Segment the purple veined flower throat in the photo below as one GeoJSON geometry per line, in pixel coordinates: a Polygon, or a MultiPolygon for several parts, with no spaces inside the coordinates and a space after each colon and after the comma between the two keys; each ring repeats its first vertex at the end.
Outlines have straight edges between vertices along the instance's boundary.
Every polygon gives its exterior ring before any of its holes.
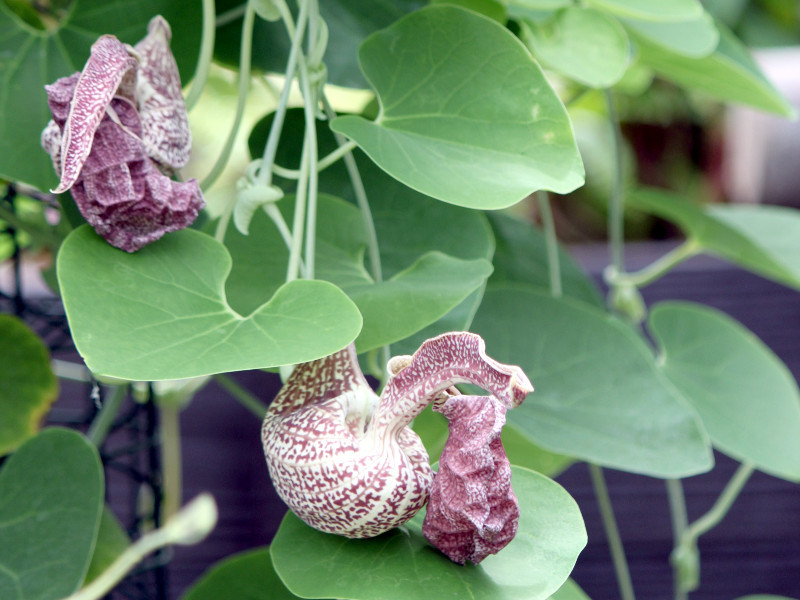
{"type": "Polygon", "coordinates": [[[60,79],[46,87],[52,118],[42,133],[41,144],[51,157],[60,181],[54,193],[70,190],[82,215],[110,244],[131,253],[170,232],[190,226],[205,203],[196,180],[176,181],[170,178],[189,161],[191,137],[177,66],[169,46],[171,31],[166,20],[157,15],[149,23],[147,36],[132,48],[110,35],[101,36],[92,46],[90,56],[82,72],[60,79]]]}

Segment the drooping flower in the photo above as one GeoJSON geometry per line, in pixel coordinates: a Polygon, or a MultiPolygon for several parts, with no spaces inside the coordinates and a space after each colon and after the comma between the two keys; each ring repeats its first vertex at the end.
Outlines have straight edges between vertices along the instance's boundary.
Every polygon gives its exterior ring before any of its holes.
{"type": "Polygon", "coordinates": [[[427,453],[418,436],[408,425],[431,401],[446,402],[458,392],[453,386],[458,383],[472,383],[485,389],[508,406],[517,406],[533,388],[520,368],[499,363],[486,356],[483,340],[475,334],[459,332],[440,335],[425,342],[413,356],[395,357],[389,364],[390,378],[380,397],[370,388],[359,368],[355,348],[351,346],[326,358],[298,365],[267,411],[262,430],[262,439],[269,471],[277,492],[299,518],[319,530],[352,538],[372,537],[407,522],[425,505],[434,480],[427,453]]]}
{"type": "Polygon", "coordinates": [[[188,162],[191,144],[191,137],[176,64],[169,48],[170,27],[162,17],[157,16],[149,23],[147,36],[134,47],[122,43],[114,36],[104,35],[93,44],[90,57],[82,72],[58,80],[46,88],[53,118],[42,133],[42,146],[50,154],[60,182],[54,193],[70,190],[82,215],[109,243],[130,253],[172,231],[191,225],[205,203],[196,180],[175,181],[170,177],[188,162]]]}
{"type": "Polygon", "coordinates": [[[506,406],[493,396],[454,395],[434,404],[434,410],[444,414],[449,422],[449,436],[441,455],[438,471],[434,479],[423,527],[423,533],[427,540],[455,562],[463,564],[467,561],[477,564],[490,554],[495,554],[509,543],[516,535],[520,513],[518,502],[511,487],[511,468],[500,438],[501,431],[505,421],[506,406]]]}

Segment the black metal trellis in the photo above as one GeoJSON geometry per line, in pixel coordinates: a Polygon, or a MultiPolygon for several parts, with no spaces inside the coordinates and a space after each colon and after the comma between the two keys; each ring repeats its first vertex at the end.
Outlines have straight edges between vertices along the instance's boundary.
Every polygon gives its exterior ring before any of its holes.
{"type": "MultiPolygon", "coordinates": [[[[106,504],[117,517],[131,539],[136,539],[146,532],[161,525],[161,509],[163,493],[158,414],[152,389],[149,385],[144,399],[134,399],[128,389],[123,403],[107,434],[98,449],[103,464],[106,482],[106,504]]],[[[31,296],[24,288],[25,250],[21,247],[19,234],[13,224],[0,218],[0,236],[8,236],[12,244],[12,252],[7,265],[11,270],[10,285],[0,291],[0,312],[13,314],[22,320],[41,337],[53,356],[63,357],[70,362],[81,363],[72,343],[65,312],[59,298],[55,295],[31,296]]],[[[87,372],[86,382],[63,382],[60,396],[47,418],[47,424],[63,426],[87,432],[107,400],[107,390],[87,372]]],[[[168,548],[149,556],[106,597],[112,600],[166,600],[168,596],[167,567],[171,554],[168,548]]],[[[8,184],[0,201],[5,213],[15,215],[18,192],[14,185],[8,184]]]]}

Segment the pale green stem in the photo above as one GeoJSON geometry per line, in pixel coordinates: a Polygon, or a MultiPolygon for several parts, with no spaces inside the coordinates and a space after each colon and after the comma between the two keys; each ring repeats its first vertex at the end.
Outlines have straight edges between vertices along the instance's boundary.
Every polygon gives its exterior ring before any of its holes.
{"type": "Polygon", "coordinates": [[[683,243],[641,270],[631,273],[617,273],[612,269],[607,272],[607,283],[614,285],[632,285],[638,287],[643,287],[665,275],[676,266],[685,260],[699,254],[702,250],[702,246],[693,238],[689,238],[683,243]]]}
{"type": "Polygon", "coordinates": [[[545,236],[550,287],[551,295],[556,298],[562,297],[562,284],[557,239],[554,221],[550,202],[549,195],[546,191],[540,190],[535,194],[542,220],[542,224],[545,236]]]}
{"type": "Polygon", "coordinates": [[[245,2],[238,6],[218,15],[217,15],[215,24],[217,28],[222,27],[243,16],[245,13],[247,7],[247,3],[245,2]]]}
{"type": "Polygon", "coordinates": [[[263,205],[263,209],[273,222],[278,230],[288,249],[291,249],[292,243],[292,235],[280,211],[274,203],[268,203],[263,205]]]}
{"type": "Polygon", "coordinates": [[[51,368],[56,377],[73,381],[83,382],[87,382],[91,381],[91,374],[85,365],[59,359],[51,359],[51,368]]]}
{"type": "Polygon", "coordinates": [[[270,185],[272,176],[272,170],[285,118],[292,81],[295,75],[303,37],[308,19],[308,9],[307,2],[301,2],[296,29],[286,3],[279,0],[276,4],[280,11],[282,19],[292,42],[287,64],[284,83],[279,102],[274,114],[264,151],[261,166],[257,178],[257,185],[263,186],[270,185]]]}
{"type": "Polygon", "coordinates": [[[201,188],[205,191],[212,185],[224,170],[228,162],[242,121],[250,83],[250,77],[253,29],[255,17],[255,13],[252,2],[248,2],[243,21],[240,54],[238,100],[234,121],[220,155],[209,173],[201,184],[201,188]]]}
{"type": "Polygon", "coordinates": [[[263,419],[266,413],[267,407],[252,394],[228,376],[224,374],[218,374],[213,376],[215,381],[241,404],[260,419],[263,419]]]}
{"type": "Polygon", "coordinates": [[[594,490],[598,503],[609,547],[622,600],[634,600],[635,598],[628,566],[621,538],[601,466],[589,463],[589,470],[594,490]]]}
{"type": "Polygon", "coordinates": [[[215,231],[215,240],[223,244],[227,230],[235,205],[235,200],[226,205],[217,223],[215,231]]]}
{"type": "Polygon", "coordinates": [[[702,535],[710,530],[714,527],[726,516],[732,505],[742,490],[747,481],[753,473],[755,469],[754,465],[747,463],[742,463],[732,477],[715,503],[709,511],[691,524],[686,530],[685,537],[689,539],[696,540],[702,535]]]}
{"type": "Polygon", "coordinates": [[[87,432],[86,436],[91,443],[97,447],[100,447],[107,436],[113,424],[115,418],[125,398],[127,391],[127,385],[120,385],[115,387],[114,391],[106,397],[100,409],[91,424],[87,432]]]}
{"type": "MultiPolygon", "coordinates": [[[[667,479],[666,484],[671,516],[674,545],[678,546],[685,532],[688,525],[688,521],[685,500],[682,483],[677,479],[667,479]]],[[[688,595],[682,583],[679,571],[676,564],[673,567],[673,578],[674,582],[673,587],[675,600],[686,600],[688,595]]]]}
{"type": "Polygon", "coordinates": [[[214,0],[202,0],[203,20],[203,24],[201,42],[201,47],[197,65],[189,93],[185,101],[187,111],[189,111],[194,107],[201,96],[206,83],[210,69],[212,59],[215,40],[215,31],[216,29],[214,0]]]}
{"type": "Polygon", "coordinates": [[[619,121],[610,90],[605,90],[605,96],[609,122],[612,129],[613,148],[612,146],[614,171],[608,206],[608,231],[611,261],[611,265],[617,273],[624,273],[624,213],[622,136],[619,121]]]}
{"type": "Polygon", "coordinates": [[[179,417],[181,409],[178,403],[159,403],[160,442],[161,456],[163,471],[163,488],[164,492],[162,508],[162,516],[164,520],[168,519],[178,512],[182,503],[182,463],[180,421],[179,417]]]}
{"type": "Polygon", "coordinates": [[[189,503],[162,527],[147,533],[125,549],[112,564],[87,586],[69,596],[64,600],[96,600],[104,596],[142,560],[151,553],[167,545],[176,544],[186,545],[199,543],[215,526],[218,514],[215,502],[209,494],[202,494],[189,503]]]}
{"type": "Polygon", "coordinates": [[[301,155],[301,176],[299,180],[295,202],[295,207],[292,234],[292,242],[287,269],[286,281],[289,282],[298,278],[302,251],[302,243],[304,232],[305,217],[308,188],[309,163],[308,136],[304,136],[303,148],[301,155]]]}
{"type": "Polygon", "coordinates": [[[304,99],[305,127],[305,134],[308,145],[306,156],[308,163],[308,184],[307,217],[305,236],[305,242],[306,278],[313,279],[315,275],[315,258],[316,226],[318,191],[318,149],[316,129],[316,109],[313,104],[314,100],[310,87],[308,71],[305,64],[304,57],[299,56],[300,83],[304,99]]]}
{"type": "MultiPolygon", "coordinates": [[[[364,185],[352,152],[347,152],[344,156],[344,161],[361,215],[363,224],[367,235],[367,249],[369,260],[370,272],[375,282],[382,282],[382,272],[379,247],[375,226],[364,185]]],[[[328,120],[332,121],[336,116],[335,112],[327,97],[323,92],[321,100],[328,120]]],[[[350,144],[343,135],[334,131],[334,136],[340,148],[350,144]]]]}

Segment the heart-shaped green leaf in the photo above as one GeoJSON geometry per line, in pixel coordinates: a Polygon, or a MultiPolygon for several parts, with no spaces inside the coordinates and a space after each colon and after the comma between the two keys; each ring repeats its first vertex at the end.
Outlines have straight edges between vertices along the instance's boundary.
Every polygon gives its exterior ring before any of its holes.
{"type": "Polygon", "coordinates": [[[487,351],[501,361],[520,364],[537,390],[524,404],[507,414],[508,421],[544,448],[606,466],[661,477],[681,477],[709,470],[712,464],[709,442],[696,414],[658,370],[653,354],[641,338],[628,325],[600,310],[568,298],[555,299],[528,286],[506,283],[489,286],[472,328],[486,340],[487,351]]]}
{"type": "Polygon", "coordinates": [[[288,591],[274,570],[269,548],[265,547],[235,554],[215,564],[182,596],[180,600],[219,600],[223,598],[234,598],[238,600],[292,600],[298,597],[288,591]]]}
{"type": "Polygon", "coordinates": [[[57,381],[50,367],[49,353],[41,339],[20,320],[10,315],[0,315],[0,345],[3,349],[3,359],[0,363],[0,456],[12,451],[37,432],[41,419],[59,394],[57,381]]]}
{"type": "Polygon", "coordinates": [[[756,273],[795,288],[800,288],[800,212],[794,209],[764,205],[698,205],[673,194],[654,190],[640,190],[630,195],[629,205],[654,214],[674,222],[706,252],[717,255],[756,273]]]}
{"type": "Polygon", "coordinates": [[[178,379],[223,372],[268,367],[310,361],[341,349],[358,335],[362,319],[354,303],[337,287],[325,281],[297,280],[278,287],[273,296],[246,316],[239,315],[227,302],[223,286],[231,268],[231,258],[225,247],[209,236],[191,229],[175,232],[131,255],[109,246],[86,225],[72,232],[60,248],[57,267],[60,286],[75,345],[91,370],[97,374],[132,380],[178,379]]]}
{"type": "Polygon", "coordinates": [[[95,448],[80,434],[66,429],[50,428],[44,430],[21,446],[3,465],[0,474],[0,598],[23,600],[57,600],[69,595],[81,586],[91,559],[102,511],[104,482],[101,463],[95,448]]]}
{"type": "Polygon", "coordinates": [[[587,0],[588,4],[596,6],[617,16],[644,20],[659,21],[683,21],[699,17],[703,12],[702,6],[698,0],[671,0],[663,1],[643,0],[587,0]]]}
{"type": "MultiPolygon", "coordinates": [[[[487,213],[495,236],[497,246],[493,262],[495,269],[490,279],[491,283],[510,281],[526,283],[541,289],[549,289],[549,273],[546,243],[541,231],[527,222],[498,212],[487,213]]],[[[566,250],[559,246],[559,263],[563,294],[600,308],[604,306],[603,300],[594,284],[575,262],[566,250]]]]}
{"type": "Polygon", "coordinates": [[[543,65],[587,86],[595,88],[609,87],[621,79],[627,68],[630,58],[630,44],[624,29],[616,20],[597,10],[574,6],[559,11],[546,21],[526,20],[522,22],[522,38],[534,55],[543,65]]]}
{"type": "Polygon", "coordinates": [[[432,598],[470,598],[474,600],[546,599],[565,582],[586,542],[586,534],[580,511],[571,496],[558,484],[540,474],[518,467],[512,467],[512,483],[521,507],[519,530],[514,540],[497,555],[487,557],[480,565],[458,566],[428,544],[420,532],[425,509],[405,526],[374,538],[358,540],[322,533],[307,526],[292,513],[286,515],[273,541],[271,552],[275,569],[289,590],[302,598],[346,598],[352,600],[428,600],[432,598]]]}
{"type": "Polygon", "coordinates": [[[696,58],[702,58],[713,52],[719,41],[719,32],[711,15],[704,11],[700,17],[684,21],[664,22],[629,19],[624,19],[623,22],[627,29],[632,32],[635,40],[641,39],[678,54],[696,58]]]}
{"type": "Polygon", "coordinates": [[[659,44],[648,42],[643,36],[637,40],[641,62],[657,71],[660,75],[683,87],[704,92],[723,101],[745,104],[755,108],[787,117],[793,117],[795,112],[791,105],[765,76],[746,48],[724,25],[717,23],[719,42],[714,52],[702,58],[695,58],[678,53],[659,44]]]}
{"type": "Polygon", "coordinates": [[[387,29],[370,36],[362,45],[358,55],[361,67],[380,99],[381,111],[375,123],[356,116],[339,116],[331,125],[333,129],[350,137],[386,172],[416,190],[443,201],[466,207],[496,209],[514,204],[539,187],[566,194],[583,184],[583,169],[565,109],[534,60],[514,35],[496,22],[466,10],[449,6],[431,6],[405,17],[387,29]]]}
{"type": "Polygon", "coordinates": [[[191,77],[199,48],[202,12],[190,4],[160,0],[143,0],[132,3],[125,0],[110,0],[103,2],[101,11],[94,3],[75,0],[70,6],[63,21],[52,29],[38,30],[25,23],[10,10],[5,2],[0,2],[0,94],[0,178],[25,182],[44,190],[54,187],[57,183],[50,157],[40,146],[40,134],[51,117],[43,85],[81,70],[88,57],[91,44],[103,34],[113,34],[126,43],[135,43],[146,35],[148,21],[157,14],[164,16],[171,25],[173,36],[171,45],[184,81],[191,77]]]}
{"type": "Polygon", "coordinates": [[[649,327],[663,350],[659,365],[668,378],[697,410],[715,446],[736,459],[753,463],[759,469],[790,480],[800,480],[800,392],[792,375],[783,363],[753,334],[728,316],[705,306],[671,302],[657,304],[649,315],[649,327]]]}
{"type": "MultiPolygon", "coordinates": [[[[318,221],[316,277],[335,283],[350,296],[363,316],[364,326],[356,342],[357,350],[361,352],[403,339],[442,317],[483,284],[491,272],[491,264],[484,259],[462,260],[436,251],[410,257],[406,251],[397,254],[414,261],[388,279],[376,284],[362,265],[366,240],[360,213],[354,206],[339,199],[323,195],[318,199],[318,221]]],[[[226,234],[226,243],[233,257],[233,269],[226,288],[232,306],[241,313],[250,311],[272,295],[285,272],[288,251],[275,226],[260,210],[253,218],[248,237],[231,228],[226,234]]],[[[292,222],[293,202],[288,198],[280,204],[286,220],[292,222]]],[[[400,227],[408,221],[401,214],[397,220],[400,227]]],[[[409,232],[409,238],[416,238],[419,232],[409,232]]],[[[409,245],[413,249],[421,246],[411,241],[409,245]]]]}

